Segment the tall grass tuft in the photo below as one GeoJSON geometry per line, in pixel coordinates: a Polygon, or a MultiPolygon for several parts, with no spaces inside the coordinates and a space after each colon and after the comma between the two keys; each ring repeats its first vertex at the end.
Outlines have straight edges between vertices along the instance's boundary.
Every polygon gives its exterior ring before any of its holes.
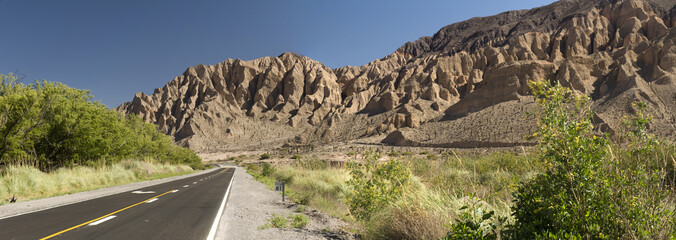
{"type": "Polygon", "coordinates": [[[446,230],[442,226],[449,223],[455,216],[455,212],[461,205],[461,200],[450,195],[437,190],[430,190],[416,180],[417,184],[413,184],[412,188],[406,189],[401,197],[392,202],[381,210],[375,213],[366,224],[366,235],[367,239],[438,239],[444,236],[446,230]]]}
{"type": "Polygon", "coordinates": [[[247,166],[248,172],[254,176],[259,181],[272,188],[275,181],[284,181],[286,184],[286,194],[293,201],[303,205],[307,205],[320,210],[332,216],[348,220],[350,219],[346,217],[347,209],[345,202],[345,194],[350,191],[346,183],[350,177],[346,169],[338,168],[334,168],[323,166],[319,169],[317,164],[299,165],[295,167],[291,166],[279,166],[267,176],[262,175],[262,168],[255,164],[247,166]]]}

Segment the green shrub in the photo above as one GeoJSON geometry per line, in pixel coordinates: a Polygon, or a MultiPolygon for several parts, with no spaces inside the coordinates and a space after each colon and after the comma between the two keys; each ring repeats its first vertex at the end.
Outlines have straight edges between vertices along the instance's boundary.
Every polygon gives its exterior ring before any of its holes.
{"type": "Polygon", "coordinates": [[[385,206],[398,197],[402,195],[403,188],[407,183],[411,175],[408,168],[402,162],[391,160],[383,164],[378,164],[379,154],[369,150],[364,155],[366,160],[364,164],[359,164],[355,162],[350,162],[349,167],[352,178],[348,181],[348,185],[352,187],[352,191],[346,200],[348,206],[352,215],[361,220],[368,220],[373,213],[378,211],[385,206]]]}
{"type": "Polygon", "coordinates": [[[305,211],[307,208],[307,206],[305,205],[300,205],[293,211],[300,213],[306,212],[305,211]]]}
{"type": "Polygon", "coordinates": [[[264,153],[260,155],[259,160],[263,160],[268,159],[272,156],[268,153],[264,153]]]}
{"type": "Polygon", "coordinates": [[[248,164],[247,166],[246,164],[246,169],[251,172],[257,173],[261,171],[261,166],[260,166],[256,164],[248,164]]]}
{"type": "Polygon", "coordinates": [[[297,213],[299,214],[293,214],[289,217],[292,219],[291,224],[292,227],[297,228],[302,228],[306,227],[310,220],[306,215],[302,213],[297,213]]]}
{"type": "Polygon", "coordinates": [[[269,163],[266,162],[262,164],[261,176],[262,175],[267,177],[272,175],[275,171],[276,170],[274,166],[273,166],[269,163]]]}
{"type": "Polygon", "coordinates": [[[401,154],[399,152],[395,151],[392,151],[388,153],[388,156],[393,157],[399,157],[401,154]]]}
{"type": "MultiPolygon", "coordinates": [[[[499,229],[494,220],[495,212],[493,211],[488,211],[482,208],[484,203],[479,199],[469,195],[469,200],[470,202],[459,209],[461,213],[458,217],[455,222],[450,225],[450,230],[446,236],[441,240],[488,240],[499,239],[499,229]]],[[[501,218],[496,222],[503,224],[506,220],[506,218],[501,218]]]]}
{"type": "Polygon", "coordinates": [[[516,220],[511,233],[515,239],[555,238],[560,239],[618,239],[630,236],[641,239],[665,239],[674,234],[673,206],[666,204],[670,192],[660,188],[660,175],[648,168],[644,162],[636,161],[631,157],[617,157],[611,154],[612,146],[606,137],[600,137],[593,134],[592,115],[587,97],[574,95],[569,89],[543,81],[529,84],[541,109],[538,121],[539,130],[534,136],[539,138],[538,148],[541,160],[550,167],[545,172],[521,184],[514,194],[513,214],[516,220]]]}
{"type": "Polygon", "coordinates": [[[289,222],[288,218],[282,215],[280,216],[276,214],[273,213],[273,215],[271,218],[267,219],[267,223],[259,227],[260,230],[270,228],[272,227],[277,228],[284,228],[288,227],[289,223],[289,222]]]}

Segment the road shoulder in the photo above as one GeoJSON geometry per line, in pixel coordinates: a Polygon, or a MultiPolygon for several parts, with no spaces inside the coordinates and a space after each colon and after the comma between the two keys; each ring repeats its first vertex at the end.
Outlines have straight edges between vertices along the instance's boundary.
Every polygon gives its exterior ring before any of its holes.
{"type": "Polygon", "coordinates": [[[304,213],[310,217],[310,222],[304,229],[288,228],[281,229],[277,228],[258,229],[259,227],[267,223],[267,219],[271,218],[274,213],[278,216],[288,216],[295,213],[297,205],[289,201],[282,203],[280,194],[268,189],[265,185],[257,181],[242,168],[237,166],[234,174],[231,192],[216,235],[216,239],[354,239],[354,235],[340,230],[347,226],[345,222],[309,208],[304,213]]]}

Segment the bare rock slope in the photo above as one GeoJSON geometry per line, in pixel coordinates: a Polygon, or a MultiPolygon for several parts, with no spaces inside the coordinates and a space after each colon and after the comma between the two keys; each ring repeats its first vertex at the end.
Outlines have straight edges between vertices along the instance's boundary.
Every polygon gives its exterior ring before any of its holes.
{"type": "Polygon", "coordinates": [[[133,100],[118,107],[120,111],[138,114],[145,120],[157,124],[161,130],[175,137],[176,141],[198,151],[216,151],[281,145],[287,143],[313,143],[350,140],[382,134],[385,144],[421,146],[464,147],[511,146],[529,144],[524,137],[534,130],[534,120],[524,118],[524,113],[535,107],[527,86],[528,81],[555,80],[593,98],[597,123],[610,133],[619,130],[622,116],[632,112],[631,102],[638,100],[646,102],[655,120],[650,130],[666,138],[676,139],[676,1],[659,0],[563,0],[546,6],[530,10],[512,11],[489,17],[476,18],[446,26],[433,36],[407,43],[392,54],[363,66],[332,69],[312,59],[290,53],[247,61],[229,59],[213,66],[200,65],[193,67],[150,95],[138,93],[133,100]]]}

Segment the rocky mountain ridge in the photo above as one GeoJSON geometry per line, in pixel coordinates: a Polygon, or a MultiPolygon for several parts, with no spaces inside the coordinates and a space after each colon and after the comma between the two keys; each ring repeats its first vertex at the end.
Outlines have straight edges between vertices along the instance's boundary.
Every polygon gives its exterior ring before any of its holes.
{"type": "Polygon", "coordinates": [[[280,146],[287,143],[307,144],[368,138],[394,145],[457,147],[482,147],[528,145],[524,137],[534,130],[534,120],[523,117],[534,105],[526,83],[535,80],[556,80],[580,93],[593,96],[596,122],[609,132],[619,131],[621,117],[634,111],[630,103],[637,100],[646,101],[656,121],[650,126],[652,131],[666,138],[676,139],[676,10],[674,1],[658,0],[563,0],[540,8],[507,12],[490,17],[476,18],[444,27],[433,36],[407,43],[392,54],[363,66],[332,69],[309,58],[290,53],[247,61],[229,59],[216,65],[200,65],[192,67],[149,96],[138,92],[133,100],[118,107],[121,112],[138,114],[145,120],[156,124],[179,143],[201,152],[280,146]]]}

